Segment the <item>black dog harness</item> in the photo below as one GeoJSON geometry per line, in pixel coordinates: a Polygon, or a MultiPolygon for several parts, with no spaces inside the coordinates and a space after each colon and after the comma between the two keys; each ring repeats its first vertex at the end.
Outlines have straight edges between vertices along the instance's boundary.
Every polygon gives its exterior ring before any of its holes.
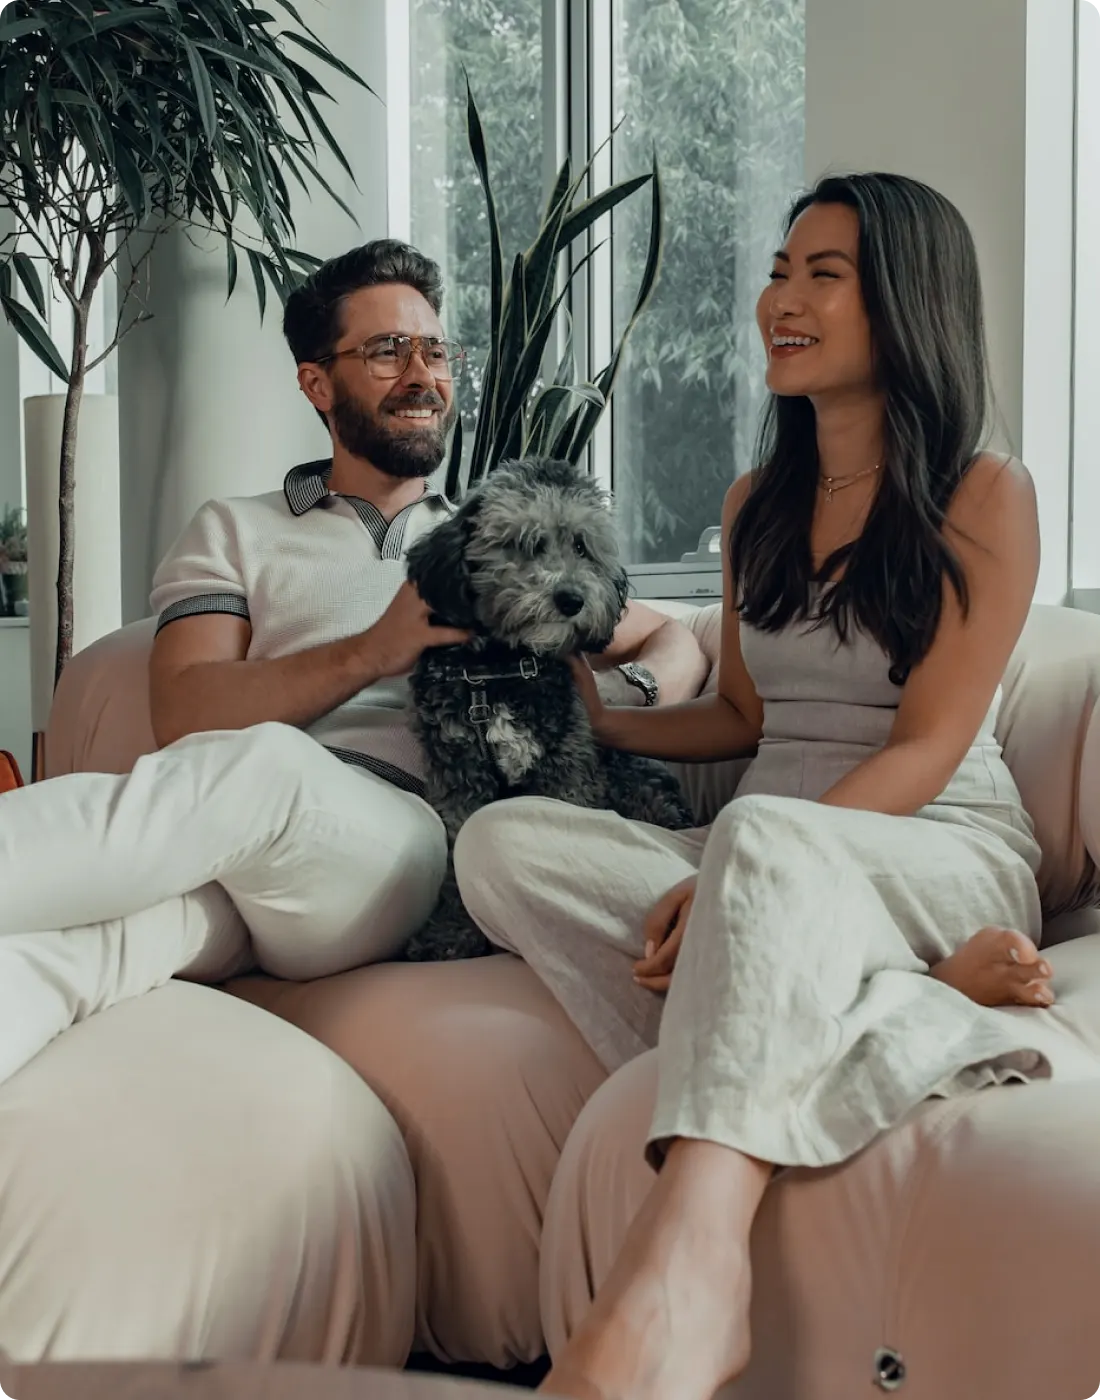
{"type": "Polygon", "coordinates": [[[487,698],[487,686],[491,681],[514,680],[534,681],[540,677],[538,657],[528,654],[509,666],[501,667],[467,665],[447,667],[445,672],[447,680],[464,682],[468,690],[466,717],[479,736],[483,747],[488,747],[487,729],[492,719],[494,711],[487,698]]]}

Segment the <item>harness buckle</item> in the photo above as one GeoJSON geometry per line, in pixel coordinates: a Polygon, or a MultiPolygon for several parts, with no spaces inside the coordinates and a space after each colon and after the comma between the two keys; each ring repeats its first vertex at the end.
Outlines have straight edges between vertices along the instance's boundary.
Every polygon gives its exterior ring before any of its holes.
{"type": "Polygon", "coordinates": [[[536,657],[532,656],[530,657],[522,657],[519,664],[520,668],[520,678],[527,680],[538,678],[539,673],[538,661],[536,657]]]}
{"type": "Polygon", "coordinates": [[[467,712],[469,721],[476,726],[488,724],[492,717],[492,711],[487,701],[485,682],[467,677],[470,688],[470,694],[471,702],[467,712]]]}

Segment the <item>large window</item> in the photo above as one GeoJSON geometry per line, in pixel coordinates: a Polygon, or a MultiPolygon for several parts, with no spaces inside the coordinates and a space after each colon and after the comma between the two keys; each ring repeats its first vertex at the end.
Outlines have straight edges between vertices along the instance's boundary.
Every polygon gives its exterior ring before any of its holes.
{"type": "MultiPolygon", "coordinates": [[[[404,29],[388,105],[407,93],[407,171],[392,149],[393,178],[407,181],[407,226],[395,228],[441,261],[448,281],[448,327],[469,346],[472,370],[461,392],[465,412],[475,409],[488,320],[487,236],[482,199],[465,137],[463,73],[469,74],[485,123],[507,254],[527,245],[534,231],[548,178],[567,149],[581,167],[617,122],[620,130],[594,170],[599,183],[647,169],[656,151],[666,194],[665,248],[660,287],[637,328],[614,398],[591,451],[591,470],[614,491],[625,554],[633,566],[676,566],[718,522],[724,489],[750,465],[763,397],[763,361],[753,314],[788,203],[803,182],[804,0],[426,0],[401,1],[390,13],[404,29]]],[[[648,201],[636,197],[617,215],[604,253],[593,259],[573,310],[575,340],[590,369],[599,369],[634,302],[648,235],[648,201]]]]}
{"type": "Polygon", "coordinates": [[[1100,544],[1097,537],[1097,523],[1100,519],[1100,400],[1095,388],[1100,379],[1100,262],[1096,256],[1100,241],[1100,5],[1094,0],[1080,0],[1078,38],[1076,215],[1076,302],[1074,440],[1072,491],[1071,582],[1074,603],[1100,612],[1100,544]]]}

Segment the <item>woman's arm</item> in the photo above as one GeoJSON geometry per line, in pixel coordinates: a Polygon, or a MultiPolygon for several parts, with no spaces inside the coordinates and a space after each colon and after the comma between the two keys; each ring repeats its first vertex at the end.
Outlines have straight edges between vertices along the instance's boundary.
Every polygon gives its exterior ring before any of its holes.
{"type": "Polygon", "coordinates": [[[942,620],[929,652],[906,682],[889,740],[881,751],[856,767],[821,798],[823,804],[910,816],[941,795],[974,741],[1027,619],[1039,570],[1039,534],[1035,492],[1030,476],[1021,463],[984,455],[966,474],[947,513],[947,536],[964,568],[969,589],[969,611],[965,619],[953,589],[945,585],[942,620]]]}
{"type": "Polygon", "coordinates": [[[600,701],[591,672],[582,661],[574,664],[579,686],[597,738],[606,746],[654,758],[692,762],[714,761],[751,755],[759,742],[764,712],[741,656],[738,613],[733,605],[733,591],[728,546],[731,527],[751,485],[748,477],[741,477],[727,492],[722,515],[723,614],[717,693],[682,703],[655,708],[607,707],[600,701]]]}

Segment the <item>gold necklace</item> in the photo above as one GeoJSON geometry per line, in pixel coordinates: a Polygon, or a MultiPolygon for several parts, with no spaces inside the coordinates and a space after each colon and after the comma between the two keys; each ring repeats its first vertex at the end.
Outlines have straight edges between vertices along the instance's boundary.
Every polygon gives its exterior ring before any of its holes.
{"type": "Polygon", "coordinates": [[[826,503],[831,502],[835,493],[842,491],[859,480],[879,471],[882,464],[877,464],[872,467],[853,474],[835,477],[822,474],[819,478],[818,487],[826,492],[826,503]]]}

